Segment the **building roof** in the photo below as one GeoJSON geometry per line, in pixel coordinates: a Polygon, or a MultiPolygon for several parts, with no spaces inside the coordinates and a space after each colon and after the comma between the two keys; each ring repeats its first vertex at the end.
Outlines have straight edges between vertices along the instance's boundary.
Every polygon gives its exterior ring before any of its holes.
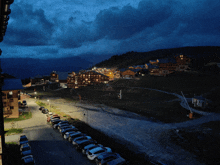
{"type": "Polygon", "coordinates": [[[3,80],[3,82],[2,91],[13,90],[19,90],[24,89],[22,85],[21,79],[9,78],[7,78],[3,80]]]}

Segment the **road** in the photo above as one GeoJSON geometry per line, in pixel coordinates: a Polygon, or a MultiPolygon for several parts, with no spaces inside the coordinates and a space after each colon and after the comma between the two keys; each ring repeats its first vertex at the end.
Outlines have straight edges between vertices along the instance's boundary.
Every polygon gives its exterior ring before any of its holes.
{"type": "MultiPolygon", "coordinates": [[[[30,142],[30,144],[32,148],[34,158],[36,162],[36,165],[52,165],[50,164],[57,165],[72,165],[70,164],[79,165],[89,165],[96,164],[90,161],[73,147],[72,144],[67,141],[64,140],[61,135],[57,130],[53,130],[51,126],[46,122],[46,116],[39,111],[39,106],[31,99],[28,100],[28,105],[31,110],[33,117],[30,119],[16,122],[15,125],[16,127],[23,128],[24,130],[23,134],[25,134],[28,138],[30,142]]],[[[15,135],[7,137],[6,138],[6,142],[9,141],[18,141],[20,134],[19,135],[15,135]]],[[[9,123],[4,125],[6,128],[10,128],[11,124],[9,123]]]]}

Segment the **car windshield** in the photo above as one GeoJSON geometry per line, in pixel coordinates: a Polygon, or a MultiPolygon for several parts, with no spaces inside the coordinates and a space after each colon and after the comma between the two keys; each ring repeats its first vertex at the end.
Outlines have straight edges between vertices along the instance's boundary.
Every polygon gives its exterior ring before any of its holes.
{"type": "Polygon", "coordinates": [[[78,134],[76,135],[72,135],[71,138],[73,139],[80,136],[83,136],[78,134]]]}
{"type": "Polygon", "coordinates": [[[86,138],[84,137],[80,137],[80,138],[75,139],[77,140],[82,140],[86,138]]]}
{"type": "Polygon", "coordinates": [[[100,150],[96,152],[94,152],[94,154],[98,154],[106,151],[104,150],[100,150]]]}

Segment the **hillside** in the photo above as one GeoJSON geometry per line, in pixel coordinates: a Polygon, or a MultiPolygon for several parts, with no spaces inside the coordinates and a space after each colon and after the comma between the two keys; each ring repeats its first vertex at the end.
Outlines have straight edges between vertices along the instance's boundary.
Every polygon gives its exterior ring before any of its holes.
{"type": "Polygon", "coordinates": [[[24,58],[1,58],[1,62],[2,72],[7,73],[17,78],[23,79],[36,76],[37,75],[48,75],[53,71],[60,71],[64,72],[75,71],[77,72],[81,69],[85,69],[92,64],[92,63],[77,56],[72,57],[60,58],[59,58],[48,59],[44,59],[24,58]]]}
{"type": "Polygon", "coordinates": [[[154,60],[160,58],[172,57],[175,55],[179,54],[183,54],[189,56],[193,59],[192,62],[192,67],[198,69],[199,69],[206,64],[210,62],[220,62],[220,47],[218,46],[208,46],[202,47],[204,46],[200,46],[196,47],[185,47],[169,49],[163,49],[147,52],[128,52],[124,54],[120,55],[115,55],[110,58],[95,65],[97,67],[112,67],[125,68],[129,66],[136,65],[144,65],[144,64],[149,62],[149,60],[154,60]]]}

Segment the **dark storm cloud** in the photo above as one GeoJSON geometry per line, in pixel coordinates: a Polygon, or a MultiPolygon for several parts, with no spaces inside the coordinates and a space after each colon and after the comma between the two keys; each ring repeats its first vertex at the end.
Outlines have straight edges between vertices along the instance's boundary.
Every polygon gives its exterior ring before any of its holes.
{"type": "Polygon", "coordinates": [[[193,6],[182,6],[182,11],[177,14],[179,15],[173,15],[173,20],[171,20],[172,22],[178,25],[182,24],[183,25],[181,29],[179,30],[179,34],[180,36],[185,34],[194,35],[219,35],[220,33],[220,9],[219,11],[220,5],[220,1],[206,0],[204,1],[200,1],[196,2],[196,0],[193,4],[193,6]]]}
{"type": "Polygon", "coordinates": [[[32,5],[24,4],[19,4],[19,5],[15,3],[15,4],[12,5],[12,12],[10,15],[10,19],[13,21],[9,24],[8,28],[7,33],[9,33],[9,37],[5,37],[5,43],[7,44],[18,45],[27,46],[46,45],[50,39],[51,36],[53,32],[53,28],[54,26],[51,22],[46,19],[44,12],[42,9],[34,10],[32,5]]]}
{"type": "Polygon", "coordinates": [[[94,36],[90,30],[90,23],[88,26],[88,23],[81,22],[81,25],[77,25],[73,20],[73,19],[69,18],[72,20],[67,23],[69,24],[64,24],[65,28],[61,28],[62,32],[63,33],[58,34],[56,39],[59,44],[64,48],[76,48],[81,46],[83,42],[92,41],[94,40],[94,36]]]}
{"type": "Polygon", "coordinates": [[[170,8],[168,6],[164,5],[159,6],[154,6],[154,4],[148,2],[142,1],[139,4],[138,10],[134,8],[129,5],[125,6],[121,9],[115,7],[109,8],[111,9],[101,11],[97,16],[95,21],[96,27],[97,25],[97,30],[100,36],[106,36],[111,39],[124,39],[132,36],[132,35],[141,31],[148,27],[151,27],[157,24],[166,19],[170,16],[171,12],[170,8]]]}
{"type": "MultiPolygon", "coordinates": [[[[67,24],[67,28],[59,38],[58,41],[62,47],[70,47],[72,48],[81,46],[83,42],[91,41],[95,41],[99,39],[105,38],[114,39],[126,39],[148,27],[152,27],[168,18],[172,12],[169,6],[165,4],[157,5],[159,4],[154,4],[149,2],[141,1],[137,9],[129,5],[127,5],[120,9],[117,7],[112,7],[106,10],[102,10],[97,14],[96,18],[93,22],[89,22],[81,21],[80,25],[74,24],[74,26],[68,25],[67,24]]],[[[74,21],[71,16],[69,20],[74,21]]]]}

